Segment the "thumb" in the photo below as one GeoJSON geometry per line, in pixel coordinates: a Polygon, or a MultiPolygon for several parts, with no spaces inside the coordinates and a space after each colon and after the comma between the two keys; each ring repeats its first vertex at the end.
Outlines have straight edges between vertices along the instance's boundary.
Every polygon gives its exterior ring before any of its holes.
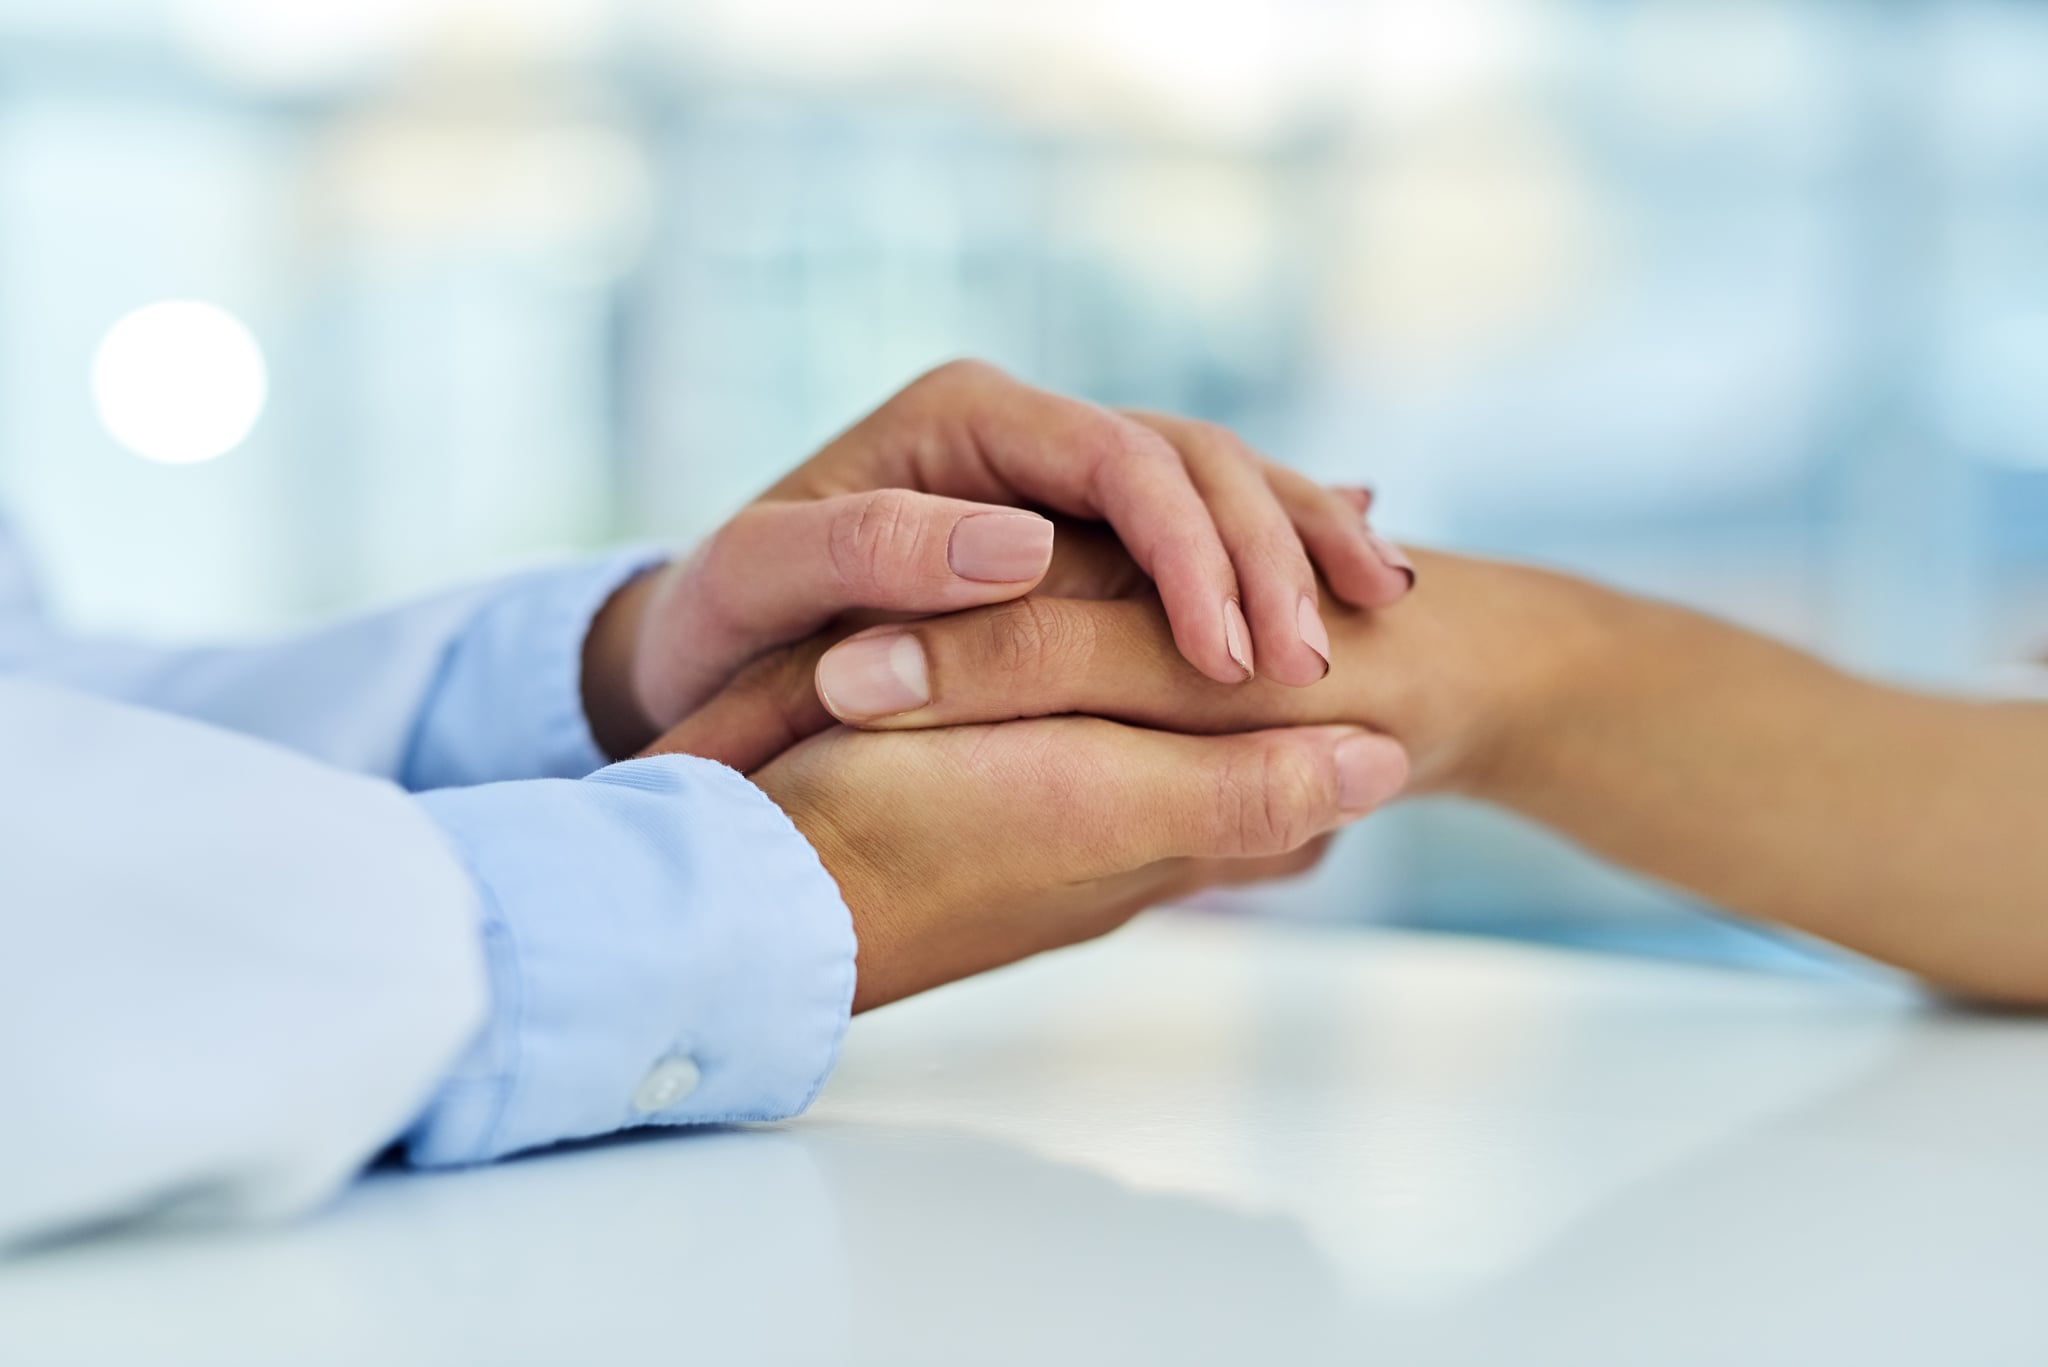
{"type": "Polygon", "coordinates": [[[821,701],[812,680],[816,662],[831,641],[826,637],[816,637],[774,650],[754,660],[713,697],[696,708],[640,754],[686,754],[714,760],[749,775],[799,742],[836,723],[821,701]]]}
{"type": "Polygon", "coordinates": [[[650,605],[641,665],[645,706],[658,725],[673,726],[749,661],[771,648],[803,638],[851,608],[929,615],[1003,601],[1030,592],[1050,565],[1054,534],[1052,522],[1030,511],[891,488],[820,500],[759,502],[743,509],[680,568],[650,605]]]}
{"type": "MultiPolygon", "coordinates": [[[[1057,719],[921,733],[930,736],[964,737],[979,732],[1048,736],[1032,754],[1029,769],[1010,775],[1006,791],[1016,811],[1015,831],[1026,831],[1024,820],[1037,803],[1048,803],[1061,819],[1060,837],[1095,862],[1087,876],[1107,876],[1165,860],[1273,857],[1289,853],[1393,800],[1407,783],[1410,765],[1404,748],[1388,736],[1353,726],[1300,726],[1215,736],[1191,736],[1082,719],[1057,719]]],[[[979,750],[985,763],[993,746],[979,750]]]]}
{"type": "Polygon", "coordinates": [[[1149,855],[1167,858],[1269,858],[1294,852],[1322,835],[1391,801],[1407,783],[1410,765],[1405,750],[1391,737],[1354,727],[1304,726],[1230,735],[1191,737],[1142,732],[1161,765],[1149,775],[1155,787],[1140,834],[1150,838],[1149,855]]]}

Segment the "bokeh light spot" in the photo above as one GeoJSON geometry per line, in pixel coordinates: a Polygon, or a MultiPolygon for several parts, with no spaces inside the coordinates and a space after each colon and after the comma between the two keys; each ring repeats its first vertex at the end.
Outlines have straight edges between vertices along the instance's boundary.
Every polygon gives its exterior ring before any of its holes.
{"type": "Polygon", "coordinates": [[[99,344],[92,367],[92,389],[101,423],[116,440],[142,458],[170,464],[190,464],[214,459],[234,449],[247,437],[263,411],[269,386],[264,356],[249,329],[229,312],[200,301],[164,301],[141,308],[117,320],[99,344]]]}

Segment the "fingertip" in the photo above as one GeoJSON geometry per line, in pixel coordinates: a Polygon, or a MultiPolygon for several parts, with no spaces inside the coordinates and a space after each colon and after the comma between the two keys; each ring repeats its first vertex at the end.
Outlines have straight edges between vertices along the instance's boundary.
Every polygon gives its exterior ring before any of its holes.
{"type": "Polygon", "coordinates": [[[1237,678],[1225,680],[1238,683],[1255,677],[1252,636],[1249,624],[1237,599],[1225,599],[1223,612],[1225,648],[1230,661],[1237,671],[1237,678]]]}
{"type": "Polygon", "coordinates": [[[1417,571],[1412,561],[1398,545],[1367,528],[1365,538],[1376,558],[1384,567],[1403,580],[1402,593],[1412,590],[1417,581],[1417,571]]]}
{"type": "Polygon", "coordinates": [[[1253,676],[1246,673],[1235,663],[1227,659],[1221,663],[1204,658],[1202,654],[1183,647],[1182,656],[1205,677],[1214,682],[1226,685],[1240,685],[1249,681],[1253,676]]]}
{"type": "Polygon", "coordinates": [[[1157,584],[1176,648],[1187,662],[1214,683],[1240,685],[1256,676],[1257,663],[1250,626],[1235,596],[1224,597],[1219,608],[1203,586],[1190,591],[1163,581],[1157,584]]]}
{"type": "Polygon", "coordinates": [[[1056,534],[1052,521],[1029,510],[990,507],[987,511],[967,513],[954,524],[948,540],[947,563],[955,575],[979,584],[1024,588],[1041,581],[1050,568],[1056,534]]]}
{"type": "Polygon", "coordinates": [[[842,496],[811,505],[780,504],[780,525],[755,525],[749,556],[733,576],[753,586],[753,598],[777,596],[793,604],[807,627],[850,608],[930,614],[995,602],[1029,592],[1050,570],[1055,530],[1050,520],[1033,511],[891,487],[842,496]]]}
{"type": "Polygon", "coordinates": [[[1329,635],[1314,594],[1306,593],[1298,600],[1296,616],[1297,628],[1303,641],[1323,662],[1326,670],[1331,661],[1331,648],[1329,635]]]}
{"type": "Polygon", "coordinates": [[[1367,814],[1390,802],[1407,785],[1411,764],[1405,748],[1391,737],[1376,732],[1360,731],[1338,741],[1334,751],[1338,777],[1338,802],[1341,813],[1349,820],[1367,814]]]}
{"type": "Polygon", "coordinates": [[[1313,547],[1314,558],[1333,595],[1348,606],[1364,609],[1388,606],[1406,594],[1408,586],[1407,578],[1391,570],[1372,551],[1361,535],[1347,534],[1338,538],[1319,540],[1313,547]]]}
{"type": "Polygon", "coordinates": [[[1290,610],[1272,609],[1259,641],[1264,677],[1291,687],[1308,687],[1329,676],[1332,662],[1330,639],[1313,591],[1297,595],[1290,610]]]}
{"type": "Polygon", "coordinates": [[[1375,610],[1391,607],[1405,599],[1413,589],[1416,581],[1412,571],[1402,571],[1374,562],[1348,580],[1345,588],[1340,588],[1333,577],[1332,588],[1339,598],[1357,608],[1375,610]]]}
{"type": "Polygon", "coordinates": [[[1297,642],[1287,651],[1261,648],[1259,678],[1291,688],[1310,687],[1327,677],[1330,669],[1329,663],[1297,642]]]}
{"type": "Polygon", "coordinates": [[[827,712],[845,724],[865,726],[922,709],[931,703],[929,668],[923,646],[913,631],[885,628],[859,634],[829,648],[814,667],[813,679],[818,699],[827,712]]]}

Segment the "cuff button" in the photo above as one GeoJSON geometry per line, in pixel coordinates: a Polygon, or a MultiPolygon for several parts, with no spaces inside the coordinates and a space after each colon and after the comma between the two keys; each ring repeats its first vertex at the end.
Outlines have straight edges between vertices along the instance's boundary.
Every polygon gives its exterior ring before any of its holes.
{"type": "Polygon", "coordinates": [[[701,1071],[693,1060],[684,1056],[672,1056],[658,1063],[640,1083],[631,1100],[633,1110],[644,1115],[666,1110],[681,1102],[694,1092],[701,1080],[701,1071]]]}

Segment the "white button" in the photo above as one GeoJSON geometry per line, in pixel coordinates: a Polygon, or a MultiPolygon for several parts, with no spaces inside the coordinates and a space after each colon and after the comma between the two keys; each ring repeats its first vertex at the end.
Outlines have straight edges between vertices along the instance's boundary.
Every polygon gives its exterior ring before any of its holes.
{"type": "Polygon", "coordinates": [[[653,1068],[643,1080],[634,1094],[631,1103],[634,1110],[641,1113],[653,1113],[668,1109],[688,1097],[697,1088],[702,1074],[693,1059],[677,1055],[664,1060],[653,1068]]]}

